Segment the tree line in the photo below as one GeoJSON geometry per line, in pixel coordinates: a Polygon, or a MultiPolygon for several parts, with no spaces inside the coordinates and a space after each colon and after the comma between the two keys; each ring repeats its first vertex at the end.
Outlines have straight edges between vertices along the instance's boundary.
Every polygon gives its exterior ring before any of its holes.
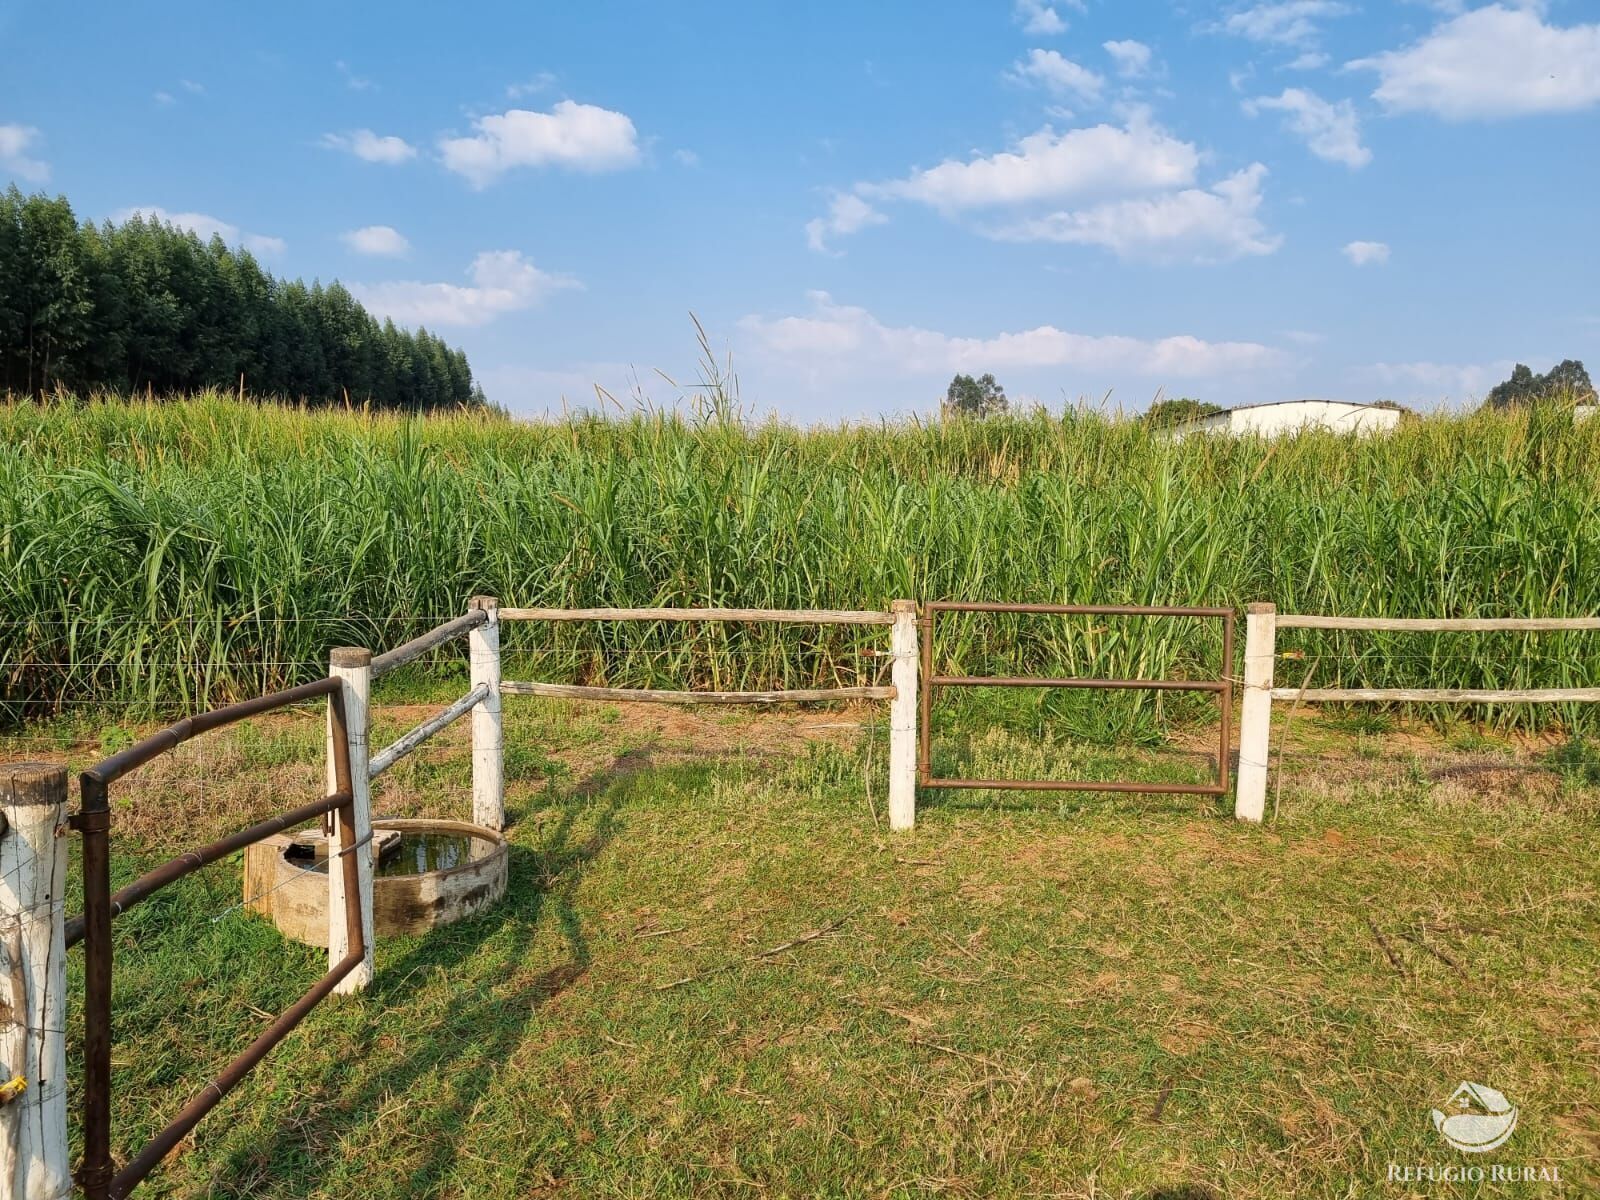
{"type": "Polygon", "coordinates": [[[1504,409],[1551,399],[1558,399],[1580,404],[1594,404],[1596,397],[1595,389],[1582,362],[1578,360],[1566,359],[1544,374],[1535,374],[1526,364],[1517,363],[1509,377],[1490,391],[1485,403],[1491,408],[1504,409]]]}
{"type": "Polygon", "coordinates": [[[418,411],[485,402],[464,354],[422,328],[412,332],[372,317],[343,285],[281,280],[264,270],[248,251],[137,215],[122,224],[79,222],[65,197],[25,196],[13,185],[0,198],[0,392],[40,396],[60,391],[171,395],[210,389],[243,390],[316,404],[351,403],[418,411]]]}
{"type": "MultiPolygon", "coordinates": [[[[1489,391],[1484,403],[1487,407],[1501,410],[1530,404],[1553,403],[1595,405],[1598,395],[1582,362],[1568,358],[1544,374],[1537,374],[1524,364],[1517,363],[1510,377],[1489,391]]],[[[1009,401],[992,373],[978,377],[956,374],[940,404],[941,415],[984,417],[1008,412],[1009,401]]],[[[1162,429],[1182,425],[1228,411],[1219,405],[1187,397],[1158,399],[1141,418],[1148,425],[1162,429]]],[[[1414,419],[1416,414],[1406,406],[1385,398],[1371,403],[1370,407],[1400,410],[1404,419],[1414,419]]]]}

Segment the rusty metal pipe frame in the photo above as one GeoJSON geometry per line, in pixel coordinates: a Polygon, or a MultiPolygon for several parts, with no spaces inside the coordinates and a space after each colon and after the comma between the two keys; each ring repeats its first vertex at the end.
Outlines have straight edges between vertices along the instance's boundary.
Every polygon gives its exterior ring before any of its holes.
{"type": "Polygon", "coordinates": [[[923,606],[925,612],[973,612],[1060,615],[1093,615],[1191,617],[1226,617],[1232,615],[1233,609],[1224,607],[1080,605],[939,601],[927,601],[923,606]]]}
{"type": "Polygon", "coordinates": [[[329,677],[188,717],[95,764],[82,774],[85,779],[91,778],[106,786],[113,783],[131,771],[199,734],[229,725],[245,718],[305,700],[337,693],[341,685],[337,679],[329,677]]]}
{"type": "Polygon", "coordinates": [[[353,950],[291,1007],[287,1009],[221,1073],[189,1102],[166,1128],[152,1138],[126,1166],[112,1177],[105,1193],[109,1200],[123,1200],[204,1117],[221,1100],[358,965],[364,960],[364,947],[353,950]]]}
{"type": "Polygon", "coordinates": [[[921,785],[939,788],[965,788],[1010,791],[1064,791],[1173,794],[1182,795],[1213,796],[1224,794],[1225,789],[1217,784],[1150,784],[1134,781],[1064,781],[1046,780],[936,779],[931,781],[919,781],[921,785]]]}
{"type": "Polygon", "coordinates": [[[81,801],[76,826],[82,837],[85,945],[83,1160],[76,1180],[88,1200],[105,1200],[113,1169],[110,1151],[110,1098],[111,1036],[110,1017],[112,962],[109,847],[109,807],[107,783],[87,771],[80,778],[81,801]]]}
{"type": "MultiPolygon", "coordinates": [[[[110,896],[110,906],[113,919],[164,886],[263,839],[289,830],[343,806],[351,799],[347,793],[336,793],[245,829],[168,861],[110,896]]],[[[69,948],[84,939],[85,917],[79,914],[65,923],[65,944],[69,948]]]]}
{"type": "Polygon", "coordinates": [[[1235,611],[1228,607],[1076,605],[931,601],[922,606],[922,682],[919,699],[918,785],[925,788],[1039,791],[1097,791],[1129,793],[1222,796],[1229,790],[1235,611]],[[931,769],[931,694],[936,687],[978,687],[982,686],[1206,692],[1218,695],[1220,704],[1218,774],[1216,783],[1198,785],[1149,783],[1137,781],[1071,781],[934,778],[931,769]],[[1216,681],[1026,677],[941,676],[933,675],[935,620],[940,612],[1215,618],[1223,622],[1222,678],[1216,681]]]}
{"type": "Polygon", "coordinates": [[[347,723],[341,681],[332,677],[187,719],[85,771],[80,778],[81,806],[73,825],[82,835],[85,909],[81,924],[85,951],[85,997],[84,1154],[77,1180],[87,1200],[121,1200],[364,958],[366,951],[359,900],[346,910],[349,953],[279,1017],[177,1114],[120,1172],[114,1168],[110,1150],[111,990],[113,968],[111,929],[117,898],[132,894],[131,904],[210,861],[316,815],[338,810],[346,896],[359,896],[347,723]],[[156,869],[113,897],[110,890],[108,785],[116,779],[196,734],[321,694],[328,697],[334,734],[335,793],[328,797],[242,831],[156,869]]]}
{"type": "Polygon", "coordinates": [[[1070,689],[1176,691],[1183,692],[1221,692],[1228,686],[1222,681],[1153,680],[1139,679],[1101,679],[1077,677],[992,677],[970,676],[936,676],[929,679],[930,686],[1044,687],[1070,689]]]}

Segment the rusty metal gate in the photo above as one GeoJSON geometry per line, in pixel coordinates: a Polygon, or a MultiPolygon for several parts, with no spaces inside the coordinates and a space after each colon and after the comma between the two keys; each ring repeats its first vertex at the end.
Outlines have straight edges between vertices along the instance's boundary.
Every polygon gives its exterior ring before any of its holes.
{"type": "Polygon", "coordinates": [[[1232,608],[1030,604],[933,601],[924,603],[918,756],[918,786],[926,788],[968,788],[1051,791],[1093,791],[1220,796],[1228,791],[1233,689],[1232,674],[1235,618],[1232,608]],[[1178,784],[1135,781],[1007,780],[933,777],[930,759],[932,697],[936,687],[1022,687],[1207,692],[1219,696],[1220,714],[1216,782],[1208,784],[1178,784]],[[1121,679],[934,675],[936,618],[942,612],[1213,618],[1223,622],[1222,660],[1217,680],[1121,679]]]}
{"type": "Polygon", "coordinates": [[[87,1200],[122,1200],[274,1046],[363,961],[366,953],[357,872],[350,758],[341,680],[331,677],[187,718],[89,768],[81,775],[81,810],[70,821],[82,838],[84,914],[65,923],[66,946],[82,941],[85,947],[83,1158],[77,1180],[87,1200]],[[329,820],[337,813],[345,892],[353,901],[346,910],[348,954],[294,1004],[287,1009],[118,1171],[111,1156],[111,1084],[112,919],[161,888],[262,839],[320,817],[329,820]],[[336,789],[330,794],[169,861],[113,894],[110,887],[109,833],[111,821],[108,787],[129,772],[201,733],[321,695],[328,698],[336,789]]]}

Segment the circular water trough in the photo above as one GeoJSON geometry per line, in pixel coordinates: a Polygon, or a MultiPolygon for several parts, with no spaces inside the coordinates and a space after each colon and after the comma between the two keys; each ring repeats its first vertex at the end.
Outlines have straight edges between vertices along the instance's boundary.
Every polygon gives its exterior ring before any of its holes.
{"type": "MultiPolygon", "coordinates": [[[[373,885],[374,926],[376,937],[418,933],[459,920],[500,900],[506,888],[508,853],[504,838],[493,830],[465,822],[399,818],[375,820],[372,850],[376,858],[373,885]]],[[[273,836],[246,849],[244,892],[247,907],[270,918],[286,937],[321,948],[328,945],[328,885],[326,840],[315,830],[273,836]]]]}

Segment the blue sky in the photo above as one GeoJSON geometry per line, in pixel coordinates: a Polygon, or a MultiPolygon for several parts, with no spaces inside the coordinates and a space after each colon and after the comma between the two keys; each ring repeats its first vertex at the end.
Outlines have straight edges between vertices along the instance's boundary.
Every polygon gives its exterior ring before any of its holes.
{"type": "Polygon", "coordinates": [[[491,398],[522,414],[594,402],[593,384],[670,403],[697,374],[692,310],[735,367],[747,407],[805,422],[930,410],[954,372],[994,372],[1011,395],[1055,405],[1084,396],[1140,410],[1161,390],[1229,405],[1302,396],[1460,405],[1480,396],[1520,359],[1542,371],[1564,356],[1600,360],[1596,195],[1600,190],[1600,3],[1308,0],[1172,5],[1094,0],[862,3],[77,5],[0,0],[0,179],[67,194],[80,215],[101,219],[140,208],[253,247],[277,274],[345,281],[369,307],[463,344],[491,398]]]}

